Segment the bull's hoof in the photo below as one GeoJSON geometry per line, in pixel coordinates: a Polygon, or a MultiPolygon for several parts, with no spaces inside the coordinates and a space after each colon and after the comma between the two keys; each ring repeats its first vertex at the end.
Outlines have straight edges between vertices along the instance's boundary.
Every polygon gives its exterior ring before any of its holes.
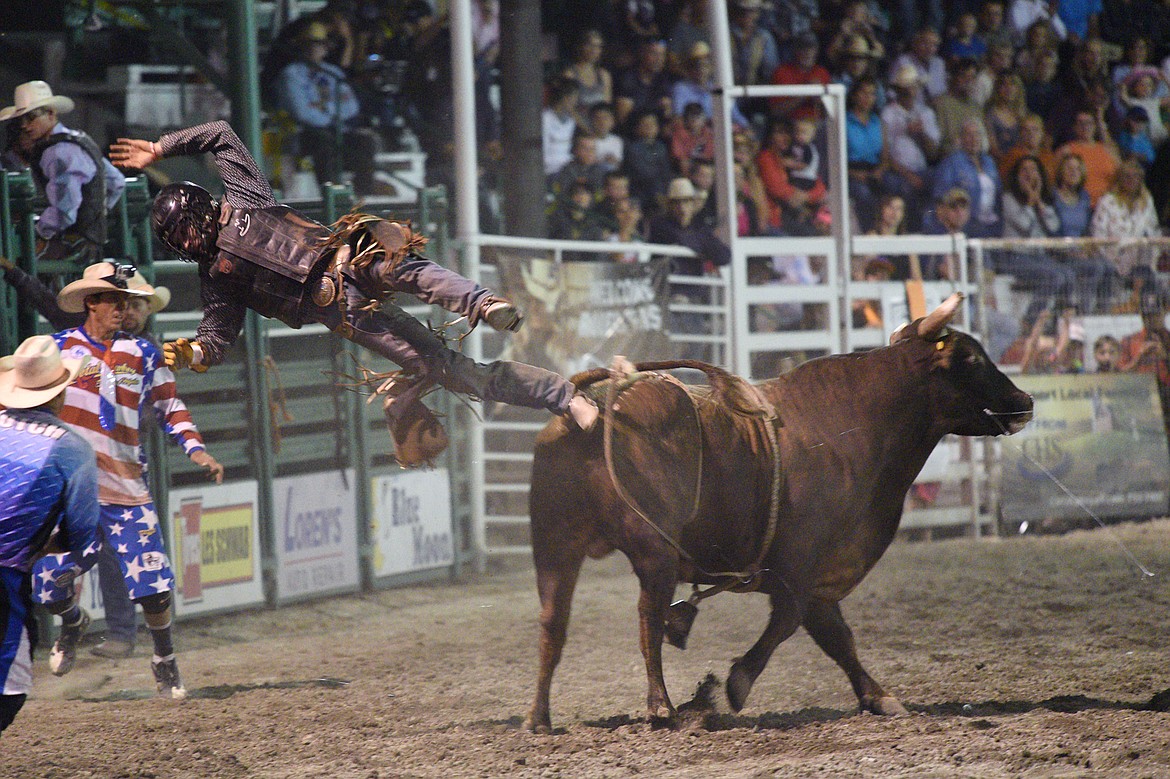
{"type": "Polygon", "coordinates": [[[885,716],[895,716],[906,715],[910,712],[895,698],[888,695],[873,699],[864,708],[872,713],[885,716]]]}
{"type": "Polygon", "coordinates": [[[732,667],[726,683],[726,691],[729,704],[733,712],[739,712],[743,707],[750,692],[753,682],[749,675],[742,667],[737,664],[732,667]]]}
{"type": "Polygon", "coordinates": [[[666,704],[661,704],[655,707],[651,707],[648,713],[648,721],[652,728],[656,729],[661,728],[674,728],[677,724],[677,714],[673,706],[666,704]]]}
{"type": "Polygon", "coordinates": [[[552,730],[551,726],[551,722],[548,717],[540,718],[535,717],[532,713],[525,718],[523,725],[523,729],[528,732],[536,734],[545,735],[551,734],[552,730]]]}

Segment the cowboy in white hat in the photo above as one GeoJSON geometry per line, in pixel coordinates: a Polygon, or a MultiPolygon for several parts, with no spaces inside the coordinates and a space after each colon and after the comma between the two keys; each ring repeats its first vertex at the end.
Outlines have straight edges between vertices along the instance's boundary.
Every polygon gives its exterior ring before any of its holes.
{"type": "Polygon", "coordinates": [[[8,133],[9,145],[4,151],[5,162],[28,166],[49,204],[36,222],[37,256],[48,261],[75,257],[82,261],[92,261],[101,257],[107,234],[106,212],[117,202],[125,186],[125,177],[105,159],[92,139],[85,133],[67,128],[58,118],[76,107],[70,98],[53,94],[51,87],[44,81],[31,81],[16,86],[13,105],[0,109],[0,122],[14,122],[8,133]]]}
{"type": "Polygon", "coordinates": [[[83,370],[83,360],[63,358],[53,338],[41,335],[24,340],[13,355],[0,359],[0,496],[0,575],[13,586],[0,587],[0,631],[13,642],[4,644],[16,651],[0,651],[0,731],[9,725],[26,700],[32,681],[32,657],[27,629],[34,599],[62,618],[61,636],[50,655],[51,671],[70,663],[88,618],[76,603],[74,581],[95,563],[100,542],[98,533],[97,472],[94,452],[84,440],[57,421],[56,412],[61,408],[65,391],[83,370]]]}

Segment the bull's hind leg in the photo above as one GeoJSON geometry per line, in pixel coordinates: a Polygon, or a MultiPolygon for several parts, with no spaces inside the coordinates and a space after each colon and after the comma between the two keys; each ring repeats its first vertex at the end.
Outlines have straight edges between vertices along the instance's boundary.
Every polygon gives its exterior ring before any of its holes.
{"type": "Polygon", "coordinates": [[[803,626],[819,647],[845,671],[857,696],[861,710],[884,715],[906,714],[908,712],[897,699],[887,694],[882,688],[863,668],[857,656],[855,644],[851,630],[845,621],[837,602],[813,600],[806,609],[803,626]]]}
{"type": "Polygon", "coordinates": [[[800,619],[797,607],[786,588],[779,595],[771,594],[771,611],[768,623],[763,634],[745,655],[734,662],[728,676],[726,690],[730,706],[736,713],[742,709],[755,681],[763,670],[777,646],[793,634],[799,625],[800,619]]]}
{"type": "Polygon", "coordinates": [[[666,614],[677,584],[678,563],[674,553],[645,551],[638,555],[629,555],[641,587],[638,607],[641,650],[644,658],[648,681],[647,708],[650,719],[672,720],[676,714],[665,687],[662,665],[662,650],[666,614]]]}
{"type": "Polygon", "coordinates": [[[537,587],[541,605],[539,651],[539,669],[535,699],[524,724],[526,730],[537,733],[550,733],[551,727],[549,696],[552,676],[561,658],[571,612],[571,601],[585,555],[561,556],[552,561],[538,554],[536,564],[537,587]]]}

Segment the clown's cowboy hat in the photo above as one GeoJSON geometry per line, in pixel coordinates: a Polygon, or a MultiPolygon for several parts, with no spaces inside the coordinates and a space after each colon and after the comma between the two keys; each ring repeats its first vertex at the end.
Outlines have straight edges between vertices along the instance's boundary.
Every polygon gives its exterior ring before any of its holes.
{"type": "Polygon", "coordinates": [[[62,358],[59,348],[51,336],[40,335],[28,338],[19,346],[13,355],[0,359],[0,405],[16,409],[35,408],[51,401],[75,380],[88,358],[62,358]]]}

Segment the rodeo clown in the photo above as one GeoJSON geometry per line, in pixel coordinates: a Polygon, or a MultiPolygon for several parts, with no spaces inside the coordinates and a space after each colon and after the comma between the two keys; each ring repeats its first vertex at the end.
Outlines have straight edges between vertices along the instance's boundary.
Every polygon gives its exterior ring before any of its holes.
{"type": "Polygon", "coordinates": [[[152,210],[152,224],[159,240],[182,258],[199,264],[203,317],[194,340],[179,339],[163,345],[168,366],[202,371],[220,362],[241,331],[247,307],[297,329],[307,322],[323,323],[334,332],[394,362],[404,370],[379,387],[399,462],[409,467],[429,462],[447,446],[446,431],[418,399],[434,385],[479,399],[548,410],[571,418],[580,429],[590,429],[598,416],[597,406],[561,375],[511,360],[481,364],[445,346],[444,340],[388,299],[401,291],[466,317],[473,328],[481,319],[499,331],[517,331],[523,318],[514,305],[475,283],[418,255],[427,240],[406,226],[361,213],[350,213],[328,228],[275,201],[271,186],[229,124],[218,121],[163,135],[157,142],[122,138],[111,146],[111,159],[119,168],[142,169],[164,157],[211,153],[226,188],[223,203],[216,203],[205,189],[190,183],[168,184],[156,196],[152,210]]]}
{"type": "MultiPolygon", "coordinates": [[[[175,660],[172,633],[172,593],[175,578],[165,551],[162,530],[144,475],[140,436],[140,416],[153,412],[161,426],[195,464],[207,470],[216,483],[222,483],[224,467],[209,454],[185,404],[177,395],[174,374],[166,367],[156,346],[121,330],[130,297],[150,297],[150,286],[127,288],[135,268],[103,261],[85,268],[82,278],[70,283],[58,293],[58,304],[65,313],[86,313],[83,325],[53,335],[65,357],[90,357],[90,362],[67,392],[59,418],[94,447],[98,464],[99,521],[102,538],[114,548],[131,600],[142,607],[154,646],[151,666],[160,695],[181,701],[186,695],[175,660]]],[[[82,623],[59,641],[60,657],[49,658],[53,674],[63,675],[73,668],[77,644],[90,622],[82,611],[82,623]]]]}
{"type": "MultiPolygon", "coordinates": [[[[83,359],[63,359],[51,336],[35,336],[22,343],[13,355],[0,360],[0,631],[0,732],[7,728],[22,707],[32,684],[32,658],[37,632],[32,613],[33,598],[63,620],[62,641],[80,635],[85,618],[74,597],[74,580],[97,562],[100,545],[98,526],[97,469],[94,452],[87,442],[57,421],[66,390],[83,368],[83,359]]],[[[51,668],[61,661],[57,646],[50,657],[51,668]]]]}

